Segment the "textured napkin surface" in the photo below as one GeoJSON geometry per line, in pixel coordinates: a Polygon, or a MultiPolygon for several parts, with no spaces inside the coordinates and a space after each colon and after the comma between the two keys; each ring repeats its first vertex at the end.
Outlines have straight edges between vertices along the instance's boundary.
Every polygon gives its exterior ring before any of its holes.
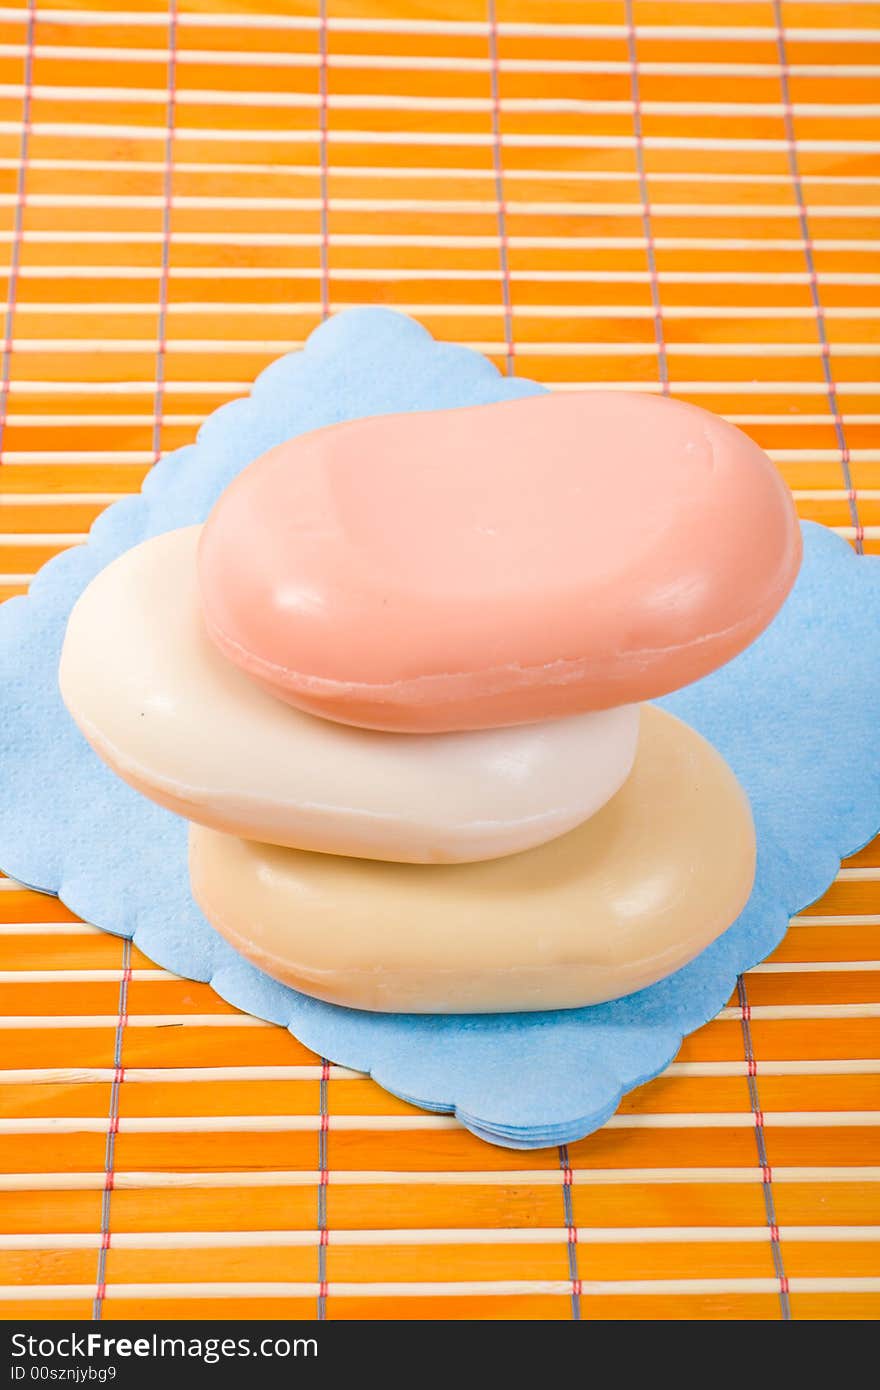
{"type": "Polygon", "coordinates": [[[751,649],[722,670],[661,703],[707,736],[726,757],[749,793],[758,829],[759,863],[755,890],[743,915],[724,937],[676,976],[624,1000],[584,1010],[532,1015],[420,1017],[371,1015],[323,1004],[281,987],[242,961],[210,928],[192,903],[186,875],[186,824],[118,782],[91,752],[63,708],[57,688],[57,663],[68,612],[87,582],[116,555],[149,536],[203,520],[217,496],[241,467],[281,440],[317,426],[368,414],[456,406],[508,399],[544,389],[530,382],[500,377],[489,363],[472,352],[437,344],[411,319],[372,308],[341,314],[314,333],[305,352],[278,361],[261,376],[250,397],[222,408],[206,421],[195,444],[167,456],[150,472],[141,495],[109,507],[93,528],[88,545],[64,552],[43,569],[26,597],[0,608],[0,868],[25,883],[55,894],[88,922],[134,939],[158,965],[206,981],[233,1005],[289,1027],[308,1047],[338,1063],[371,1073],[386,1088],[431,1109],[455,1109],[468,1128],[494,1142],[522,1148],[574,1140],[600,1125],[613,1112],[622,1093],[657,1074],[675,1054],[682,1036],[709,1020],[728,999],[738,974],[768,954],[783,936],[789,917],[826,890],[842,858],[868,841],[880,827],[880,765],[874,728],[880,701],[880,561],[853,555],[847,543],[819,526],[804,524],[805,564],[793,594],[773,625],[751,649]]]}

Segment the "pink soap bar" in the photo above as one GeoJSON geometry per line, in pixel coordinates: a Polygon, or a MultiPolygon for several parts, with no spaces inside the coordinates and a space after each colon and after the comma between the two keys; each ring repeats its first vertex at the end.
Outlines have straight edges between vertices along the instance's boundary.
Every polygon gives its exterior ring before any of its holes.
{"type": "Polygon", "coordinates": [[[800,563],[801,540],[790,493],[761,449],[736,428],[696,407],[660,397],[593,392],[538,396],[494,405],[357,420],[291,439],[243,470],[218,501],[202,533],[199,560],[202,606],[208,632],[227,658],[279,696],[302,709],[343,722],[392,731],[453,731],[530,722],[657,697],[708,673],[748,645],[771,620],[791,588],[800,563]]]}

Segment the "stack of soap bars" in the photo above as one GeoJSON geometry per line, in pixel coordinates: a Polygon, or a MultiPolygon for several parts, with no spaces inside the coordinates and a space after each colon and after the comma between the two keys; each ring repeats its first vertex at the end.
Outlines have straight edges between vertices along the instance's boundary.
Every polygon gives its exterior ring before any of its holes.
{"type": "Polygon", "coordinates": [[[456,1013],[570,1008],[612,999],[647,986],[685,964],[736,920],[752,889],[756,841],[747,800],[723,758],[693,730],[645,702],[704,676],[748,646],[771,621],[793,584],[800,561],[800,537],[790,496],[765,454],[742,433],[704,411],[667,399],[599,392],[538,396],[494,405],[351,421],[291,439],[244,468],[202,525],[155,536],[115,560],[90,584],[71,614],[59,672],[64,702],[98,755],[131,786],[189,820],[192,894],[214,929],[272,977],[323,1000],[369,1010],[456,1013]]]}

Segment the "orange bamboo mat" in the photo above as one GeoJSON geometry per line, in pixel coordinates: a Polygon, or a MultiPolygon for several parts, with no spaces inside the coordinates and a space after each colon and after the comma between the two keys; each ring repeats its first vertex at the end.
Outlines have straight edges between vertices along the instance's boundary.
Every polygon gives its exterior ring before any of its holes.
{"type": "MultiPolygon", "coordinates": [[[[737,420],[774,456],[804,515],[838,528],[859,550],[880,551],[880,257],[880,6],[861,3],[660,3],[653,0],[134,0],[123,10],[101,0],[19,3],[0,8],[0,255],[8,296],[0,379],[0,596],[20,593],[46,558],[80,539],[105,503],[135,489],[158,453],[190,440],[199,421],[337,307],[377,301],[413,311],[440,337],[474,344],[507,369],[565,388],[594,384],[671,391],[737,420]]],[[[628,1097],[606,1130],[564,1150],[517,1155],[484,1145],[447,1118],[420,1114],[361,1077],[323,1063],[282,1031],[238,1014],[204,987],[171,977],[126,945],[75,921],[61,905],[0,880],[0,1314],[10,1317],[349,1317],[694,1319],[871,1318],[880,1308],[880,842],[848,863],[825,899],[799,917],[771,961],[749,975],[721,1017],[687,1040],[669,1073],[628,1097]]]]}

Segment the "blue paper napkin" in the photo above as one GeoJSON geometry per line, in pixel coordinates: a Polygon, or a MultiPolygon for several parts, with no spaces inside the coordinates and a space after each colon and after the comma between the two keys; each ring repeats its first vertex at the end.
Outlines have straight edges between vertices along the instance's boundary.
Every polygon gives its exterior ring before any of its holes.
{"type": "Polygon", "coordinates": [[[131,938],[161,966],[205,982],[237,1007],[282,1024],[321,1056],[373,1075],[386,1089],[429,1109],[455,1111],[470,1130],[495,1143],[525,1149],[571,1141],[603,1124],[626,1091],[659,1073],[674,1056],[682,1037],[712,1017],[730,996],[737,974],[756,963],[779,943],[791,915],[826,891],[843,857],[865,844],[880,828],[880,758],[875,730],[880,702],[880,561],[854,555],[846,543],[821,527],[804,525],[805,556],[801,577],[779,617],[752,648],[709,677],[661,702],[708,737],[729,761],[751,798],[759,841],[757,880],[748,907],[730,930],[684,970],[642,992],[603,1006],[551,1013],[478,1016],[377,1015],[326,1005],[281,986],[247,964],[212,930],[191,901],[186,864],[186,824],[124,786],[93,754],[67,715],[57,690],[57,664],[68,613],[81,589],[114,557],[149,536],[204,520],[215,499],[240,469],[271,446],[298,433],[355,416],[483,403],[538,393],[536,383],[502,378],[486,360],[467,350],[436,344],[418,324],[389,310],[365,309],[345,312],[316,330],[304,352],[281,359],[261,375],[250,397],[223,407],[206,421],[196,443],[165,457],[149,474],[141,495],[111,506],[94,525],[88,543],[56,557],[36,576],[29,595],[0,607],[0,867],[14,878],[58,895],[82,918],[131,938]]]}

